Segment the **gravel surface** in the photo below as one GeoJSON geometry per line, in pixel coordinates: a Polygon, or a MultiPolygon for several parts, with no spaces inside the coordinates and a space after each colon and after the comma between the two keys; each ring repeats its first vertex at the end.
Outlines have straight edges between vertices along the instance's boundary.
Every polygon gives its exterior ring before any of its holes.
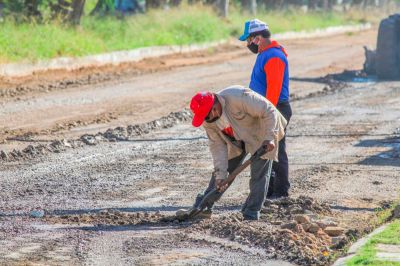
{"type": "MultiPolygon", "coordinates": [[[[0,165],[1,223],[0,246],[0,262],[4,264],[18,264],[29,262],[52,264],[222,264],[262,264],[268,261],[282,266],[282,261],[294,264],[329,264],[333,254],[338,253],[349,240],[371,230],[375,207],[395,198],[400,182],[398,171],[399,157],[400,82],[382,82],[363,84],[349,83],[340,90],[293,102],[294,116],[288,130],[288,142],[292,181],[291,198],[275,203],[267,202],[259,222],[244,222],[239,214],[240,206],[248,192],[248,172],[241,174],[219,203],[211,220],[182,223],[176,222],[164,223],[161,218],[173,215],[176,210],[190,206],[197,193],[205,188],[212,170],[211,160],[207,145],[207,140],[202,129],[195,129],[187,122],[181,122],[172,127],[151,129],[147,134],[123,135],[124,139],[105,140],[93,145],[85,145],[67,149],[59,153],[50,153],[27,160],[4,162],[0,165]]],[[[124,127],[115,132],[127,132],[124,127]]]]}

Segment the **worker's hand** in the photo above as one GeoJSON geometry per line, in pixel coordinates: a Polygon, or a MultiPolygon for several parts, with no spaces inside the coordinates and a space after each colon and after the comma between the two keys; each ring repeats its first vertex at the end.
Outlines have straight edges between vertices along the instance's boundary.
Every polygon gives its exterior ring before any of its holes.
{"type": "Polygon", "coordinates": [[[274,150],[275,146],[274,141],[272,140],[265,140],[262,145],[266,152],[270,152],[270,151],[274,150]]]}
{"type": "Polygon", "coordinates": [[[217,179],[215,182],[217,190],[217,191],[222,192],[223,192],[228,188],[228,184],[224,181],[226,180],[221,179],[217,179]]]}

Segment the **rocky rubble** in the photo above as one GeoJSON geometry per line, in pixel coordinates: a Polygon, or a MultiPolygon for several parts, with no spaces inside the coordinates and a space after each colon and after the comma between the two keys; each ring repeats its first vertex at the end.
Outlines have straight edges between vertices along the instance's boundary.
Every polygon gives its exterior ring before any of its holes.
{"type": "Polygon", "coordinates": [[[139,136],[150,133],[152,131],[165,128],[169,128],[179,123],[189,121],[192,116],[191,112],[187,108],[180,112],[173,112],[168,115],[147,123],[134,125],[130,125],[126,127],[118,127],[113,129],[109,129],[105,132],[100,132],[95,135],[84,134],[77,140],[65,140],[67,139],[53,141],[49,144],[30,145],[21,150],[14,150],[10,152],[0,151],[0,161],[14,161],[34,158],[40,155],[43,155],[47,153],[58,153],[63,151],[66,149],[79,147],[85,145],[96,145],[103,141],[108,141],[112,142],[117,141],[125,141],[132,137],[139,136]]]}
{"type": "Polygon", "coordinates": [[[241,215],[236,215],[224,216],[218,219],[205,220],[196,225],[196,230],[201,230],[208,234],[222,238],[226,238],[244,245],[254,246],[265,249],[271,259],[280,259],[302,265],[326,265],[329,259],[331,243],[328,236],[320,232],[315,234],[307,233],[303,230],[300,224],[297,224],[292,230],[281,228],[272,224],[265,220],[253,223],[242,220],[241,215]]]}
{"type": "Polygon", "coordinates": [[[274,213],[279,216],[281,215],[292,216],[297,214],[301,214],[303,213],[308,214],[314,217],[318,214],[322,214],[327,215],[331,214],[331,210],[328,204],[314,200],[312,197],[301,196],[297,198],[289,198],[289,197],[271,201],[272,200],[266,200],[264,204],[265,208],[261,211],[267,213],[274,213]]]}
{"type": "Polygon", "coordinates": [[[191,112],[187,109],[182,110],[184,111],[178,112],[173,112],[168,115],[156,120],[147,123],[136,125],[130,125],[126,127],[117,127],[113,129],[109,129],[103,133],[99,133],[95,135],[85,135],[80,138],[85,143],[91,145],[95,145],[99,141],[104,140],[113,142],[114,141],[125,141],[132,137],[138,136],[150,133],[152,131],[160,129],[170,128],[178,123],[185,122],[190,120],[192,116],[191,112]]]}
{"type": "Polygon", "coordinates": [[[0,151],[0,160],[7,161],[12,161],[35,158],[40,155],[43,155],[47,153],[59,153],[63,151],[68,148],[74,148],[81,145],[78,141],[70,140],[63,139],[54,141],[49,144],[29,145],[25,148],[21,150],[17,150],[15,149],[10,152],[0,151]]]}
{"type": "Polygon", "coordinates": [[[329,94],[333,94],[342,91],[342,90],[351,86],[349,83],[342,79],[342,75],[346,75],[345,71],[343,73],[336,75],[334,75],[330,74],[320,78],[315,78],[314,81],[320,83],[325,84],[325,85],[322,90],[316,92],[312,92],[306,95],[302,96],[298,96],[297,94],[293,93],[290,95],[291,101],[295,101],[312,98],[313,97],[317,97],[329,94]]]}
{"type": "Polygon", "coordinates": [[[193,230],[202,231],[205,233],[235,241],[245,245],[256,246],[266,249],[267,253],[272,258],[280,259],[302,265],[325,265],[329,263],[329,259],[333,248],[336,248],[340,241],[346,241],[343,228],[337,227],[337,223],[331,218],[325,216],[332,213],[328,205],[316,201],[311,198],[305,197],[300,197],[296,199],[286,198],[276,201],[267,201],[258,222],[252,222],[244,221],[240,214],[226,215],[208,220],[204,220],[195,225],[193,230]]]}

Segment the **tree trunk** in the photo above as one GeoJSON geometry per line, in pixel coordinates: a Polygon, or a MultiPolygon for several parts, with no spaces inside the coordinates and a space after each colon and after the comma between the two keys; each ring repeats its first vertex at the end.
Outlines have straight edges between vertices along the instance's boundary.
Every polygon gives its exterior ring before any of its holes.
{"type": "Polygon", "coordinates": [[[78,25],[80,22],[81,17],[83,14],[84,7],[85,3],[86,0],[58,0],[56,4],[49,4],[51,5],[52,15],[53,19],[62,19],[64,22],[69,23],[74,25],[78,25]]]}
{"type": "Polygon", "coordinates": [[[68,15],[71,5],[70,3],[64,0],[58,0],[55,4],[51,3],[50,2],[50,7],[52,14],[52,18],[55,19],[61,19],[65,21],[68,15]]]}
{"type": "Polygon", "coordinates": [[[249,11],[252,15],[256,15],[257,5],[257,1],[255,0],[241,0],[241,3],[244,10],[249,11]]]}
{"type": "Polygon", "coordinates": [[[170,0],[169,3],[171,6],[179,6],[181,4],[182,0],[170,0]]]}
{"type": "Polygon", "coordinates": [[[80,24],[80,20],[83,14],[85,2],[87,0],[73,0],[72,5],[72,10],[70,11],[68,20],[71,24],[75,25],[79,25],[80,24]]]}
{"type": "Polygon", "coordinates": [[[318,0],[308,0],[308,9],[311,10],[315,10],[318,6],[318,0]]]}
{"type": "Polygon", "coordinates": [[[146,10],[148,10],[154,8],[159,8],[163,6],[165,2],[164,0],[146,0],[146,10]]]}
{"type": "Polygon", "coordinates": [[[228,17],[229,0],[218,0],[215,2],[216,6],[219,16],[224,17],[228,17]]]}
{"type": "Polygon", "coordinates": [[[323,0],[322,2],[322,6],[323,10],[327,11],[329,8],[329,1],[327,0],[323,0]]]}
{"type": "Polygon", "coordinates": [[[2,0],[0,0],[0,20],[1,22],[3,18],[3,14],[4,4],[2,0]]]}
{"type": "Polygon", "coordinates": [[[38,8],[40,1],[41,0],[25,0],[24,3],[25,10],[27,18],[28,17],[34,17],[41,18],[41,13],[38,9],[38,8]]]}

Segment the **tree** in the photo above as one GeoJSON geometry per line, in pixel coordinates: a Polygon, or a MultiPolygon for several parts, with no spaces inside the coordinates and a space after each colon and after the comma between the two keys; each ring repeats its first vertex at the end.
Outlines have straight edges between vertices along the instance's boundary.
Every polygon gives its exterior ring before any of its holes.
{"type": "Polygon", "coordinates": [[[219,16],[223,17],[227,17],[228,16],[229,6],[229,0],[204,0],[204,2],[205,4],[213,6],[216,10],[219,16]]]}
{"type": "Polygon", "coordinates": [[[181,4],[182,0],[170,0],[169,3],[171,6],[179,6],[181,4]]]}
{"type": "Polygon", "coordinates": [[[61,19],[66,20],[69,11],[70,5],[71,3],[64,0],[58,0],[55,3],[51,2],[49,4],[51,11],[53,20],[54,19],[61,18],[61,19]]]}
{"type": "Polygon", "coordinates": [[[68,20],[71,24],[78,25],[80,24],[80,20],[83,14],[84,8],[84,7],[86,0],[74,0],[72,3],[72,11],[71,9],[68,18],[68,20]]]}
{"type": "Polygon", "coordinates": [[[3,14],[4,4],[2,0],[0,0],[0,22],[3,18],[3,14]]]}
{"type": "Polygon", "coordinates": [[[55,18],[60,18],[65,22],[75,25],[79,25],[81,17],[83,14],[84,7],[85,3],[86,0],[57,0],[56,4],[50,3],[50,7],[52,11],[52,17],[55,18]]]}
{"type": "Polygon", "coordinates": [[[241,0],[241,4],[243,8],[244,9],[248,11],[253,15],[256,15],[257,5],[257,1],[255,0],[241,0]]]}
{"type": "Polygon", "coordinates": [[[95,7],[90,13],[90,15],[93,15],[98,14],[103,15],[110,12],[114,11],[114,0],[98,0],[95,7]]]}
{"type": "Polygon", "coordinates": [[[24,3],[24,7],[25,15],[28,17],[34,17],[41,18],[42,16],[40,11],[39,10],[39,5],[41,1],[39,0],[25,0],[24,3]]]}
{"type": "Polygon", "coordinates": [[[146,0],[146,10],[148,10],[152,8],[158,8],[162,7],[165,3],[165,0],[146,0]]]}
{"type": "Polygon", "coordinates": [[[218,14],[223,17],[228,17],[229,9],[229,0],[218,0],[216,1],[216,5],[218,12],[218,14]]]}

